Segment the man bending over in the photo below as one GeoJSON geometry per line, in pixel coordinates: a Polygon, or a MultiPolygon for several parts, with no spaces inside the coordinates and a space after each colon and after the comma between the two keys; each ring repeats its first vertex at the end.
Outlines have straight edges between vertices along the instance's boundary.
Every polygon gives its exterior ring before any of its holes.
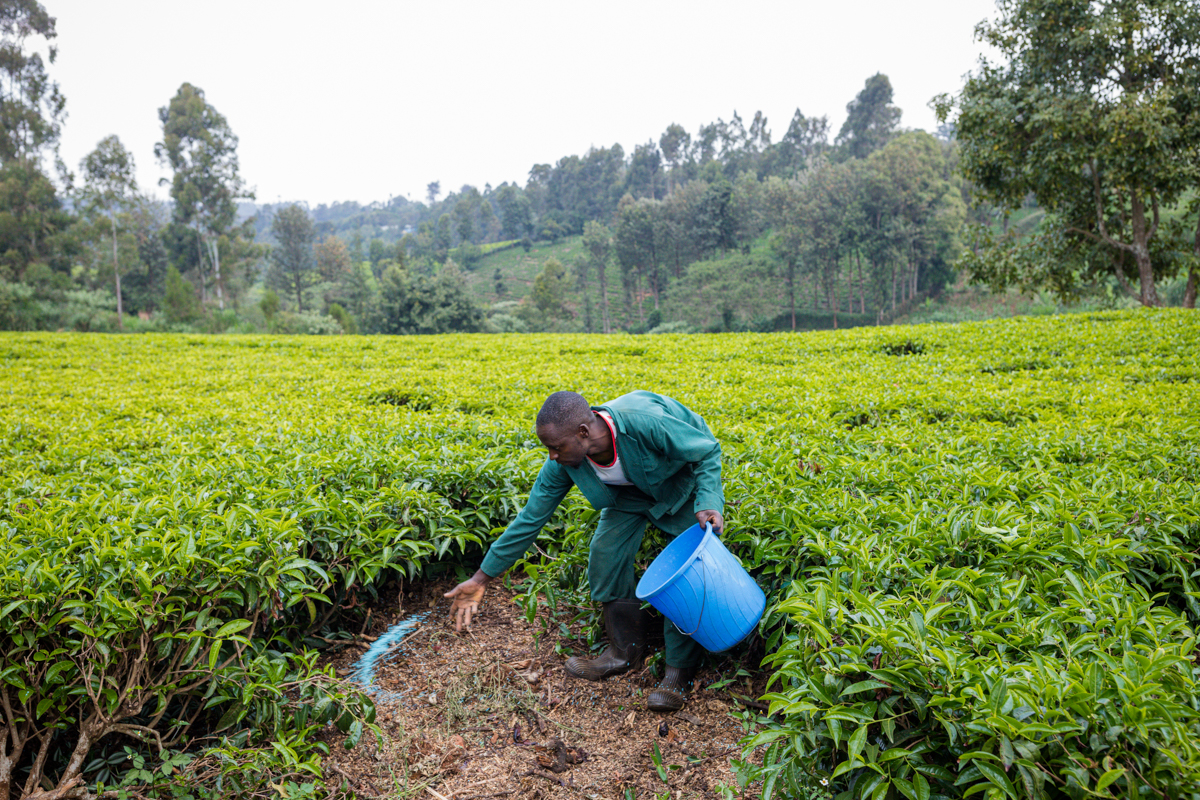
{"type": "MultiPolygon", "coordinates": [[[[608,648],[596,658],[571,657],[565,664],[566,672],[575,677],[594,681],[625,672],[642,660],[646,641],[640,602],[635,597],[636,581],[634,563],[648,521],[673,537],[696,523],[711,523],[717,533],[724,529],[720,447],[702,418],[675,400],[646,391],[633,391],[593,408],[580,394],[563,391],[550,395],[536,417],[536,435],[549,452],[525,506],[489,549],[477,573],[447,593],[458,630],[470,624],[489,582],[502,574],[524,555],[571,487],[575,485],[602,515],[589,547],[588,576],[592,599],[602,604],[608,648]]],[[[681,709],[704,648],[664,618],[666,673],[661,685],[648,695],[648,708],[668,712],[681,709]]]]}

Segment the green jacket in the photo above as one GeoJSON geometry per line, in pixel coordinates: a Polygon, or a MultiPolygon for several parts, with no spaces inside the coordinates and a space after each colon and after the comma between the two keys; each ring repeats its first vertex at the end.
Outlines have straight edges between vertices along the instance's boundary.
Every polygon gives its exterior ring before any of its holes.
{"type": "MultiPolygon", "coordinates": [[[[720,446],[702,418],[672,398],[645,391],[633,391],[594,409],[608,411],[616,427],[616,446],[628,481],[657,502],[649,511],[654,518],[676,513],[692,498],[693,511],[712,510],[723,512],[720,446]]],[[[601,482],[587,462],[572,468],[547,459],[540,471],[525,506],[491,546],[480,568],[488,575],[499,576],[523,556],[572,486],[577,486],[594,508],[601,509],[616,505],[618,490],[601,482]]]]}

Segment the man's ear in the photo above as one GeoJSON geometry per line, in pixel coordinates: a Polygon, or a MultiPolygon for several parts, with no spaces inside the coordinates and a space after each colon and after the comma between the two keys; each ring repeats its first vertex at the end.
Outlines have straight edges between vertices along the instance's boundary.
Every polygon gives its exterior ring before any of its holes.
{"type": "Polygon", "coordinates": [[[586,440],[590,438],[590,430],[587,423],[581,423],[577,432],[577,436],[581,438],[586,440]]]}

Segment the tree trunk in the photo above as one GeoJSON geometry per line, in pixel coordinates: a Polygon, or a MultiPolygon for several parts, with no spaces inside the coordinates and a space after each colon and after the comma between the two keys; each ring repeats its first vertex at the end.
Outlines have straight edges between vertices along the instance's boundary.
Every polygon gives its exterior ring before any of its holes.
{"type": "Polygon", "coordinates": [[[598,275],[602,299],[603,331],[606,335],[611,332],[609,317],[608,301],[606,283],[605,267],[602,265],[598,267],[598,275]]]}
{"type": "Polygon", "coordinates": [[[892,284],[891,297],[891,309],[894,315],[896,308],[897,280],[896,268],[893,261],[891,269],[891,280],[892,284]]]}
{"type": "MultiPolygon", "coordinates": [[[[38,791],[34,792],[32,786],[27,786],[27,794],[35,798],[39,797],[62,798],[82,779],[81,772],[86,758],[93,744],[108,732],[108,728],[97,712],[93,712],[92,716],[79,727],[79,738],[68,762],[58,780],[57,787],[49,792],[38,791]]],[[[41,777],[31,773],[30,780],[41,777]]]]}
{"type": "Polygon", "coordinates": [[[791,329],[793,333],[796,330],[795,291],[795,278],[796,268],[794,264],[789,264],[788,279],[788,285],[791,316],[791,329]]]}
{"type": "Polygon", "coordinates": [[[644,321],[643,299],[640,284],[640,274],[635,274],[635,287],[634,295],[639,317],[639,323],[644,329],[645,319],[644,321]]]}
{"type": "Polygon", "coordinates": [[[1161,302],[1157,294],[1148,245],[1151,233],[1147,228],[1144,200],[1135,192],[1131,193],[1132,216],[1133,252],[1138,268],[1139,276],[1140,302],[1145,306],[1160,306],[1161,302]]]}
{"type": "MultiPolygon", "coordinates": [[[[1188,279],[1183,300],[1183,307],[1187,309],[1195,309],[1197,293],[1198,272],[1195,260],[1189,269],[1188,279]]],[[[1200,218],[1198,218],[1194,244],[1194,255],[1197,260],[1200,260],[1200,218]]]]}
{"type": "Polygon", "coordinates": [[[862,261],[860,252],[856,250],[856,262],[858,270],[858,283],[860,307],[860,314],[865,315],[865,283],[863,275],[862,261]]]}
{"type": "Polygon", "coordinates": [[[110,216],[113,252],[113,260],[115,284],[117,307],[117,313],[118,329],[123,331],[123,306],[119,268],[117,236],[115,222],[115,211],[110,216]]]}
{"type": "Polygon", "coordinates": [[[216,291],[220,310],[224,310],[223,293],[221,279],[219,256],[219,241],[214,237],[210,242],[211,258],[213,265],[216,291]]]}
{"type": "MultiPolygon", "coordinates": [[[[847,313],[854,313],[856,283],[854,279],[854,263],[849,261],[848,278],[848,306],[847,313]]],[[[854,255],[857,257],[857,250],[854,255]]]]}
{"type": "Polygon", "coordinates": [[[205,244],[200,234],[199,230],[197,230],[198,240],[197,238],[198,252],[198,275],[200,284],[201,300],[202,305],[207,305],[207,282],[205,279],[203,266],[205,258],[205,244]]]}
{"type": "Polygon", "coordinates": [[[830,298],[833,317],[833,329],[838,330],[838,303],[837,303],[835,286],[831,284],[830,291],[830,298]]]}

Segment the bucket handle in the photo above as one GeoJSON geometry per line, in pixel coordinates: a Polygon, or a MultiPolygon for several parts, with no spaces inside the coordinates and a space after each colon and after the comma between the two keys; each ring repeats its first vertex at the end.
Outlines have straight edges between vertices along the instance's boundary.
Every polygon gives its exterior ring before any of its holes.
{"type": "MultiPolygon", "coordinates": [[[[706,573],[703,554],[699,554],[697,558],[701,565],[702,588],[704,589],[701,599],[701,606],[696,625],[692,632],[685,632],[678,625],[673,622],[672,623],[680,633],[686,636],[691,637],[698,631],[701,626],[707,598],[706,583],[705,577],[706,573]]],[[[706,536],[712,533],[712,527],[711,522],[706,522],[706,536]]]]}

